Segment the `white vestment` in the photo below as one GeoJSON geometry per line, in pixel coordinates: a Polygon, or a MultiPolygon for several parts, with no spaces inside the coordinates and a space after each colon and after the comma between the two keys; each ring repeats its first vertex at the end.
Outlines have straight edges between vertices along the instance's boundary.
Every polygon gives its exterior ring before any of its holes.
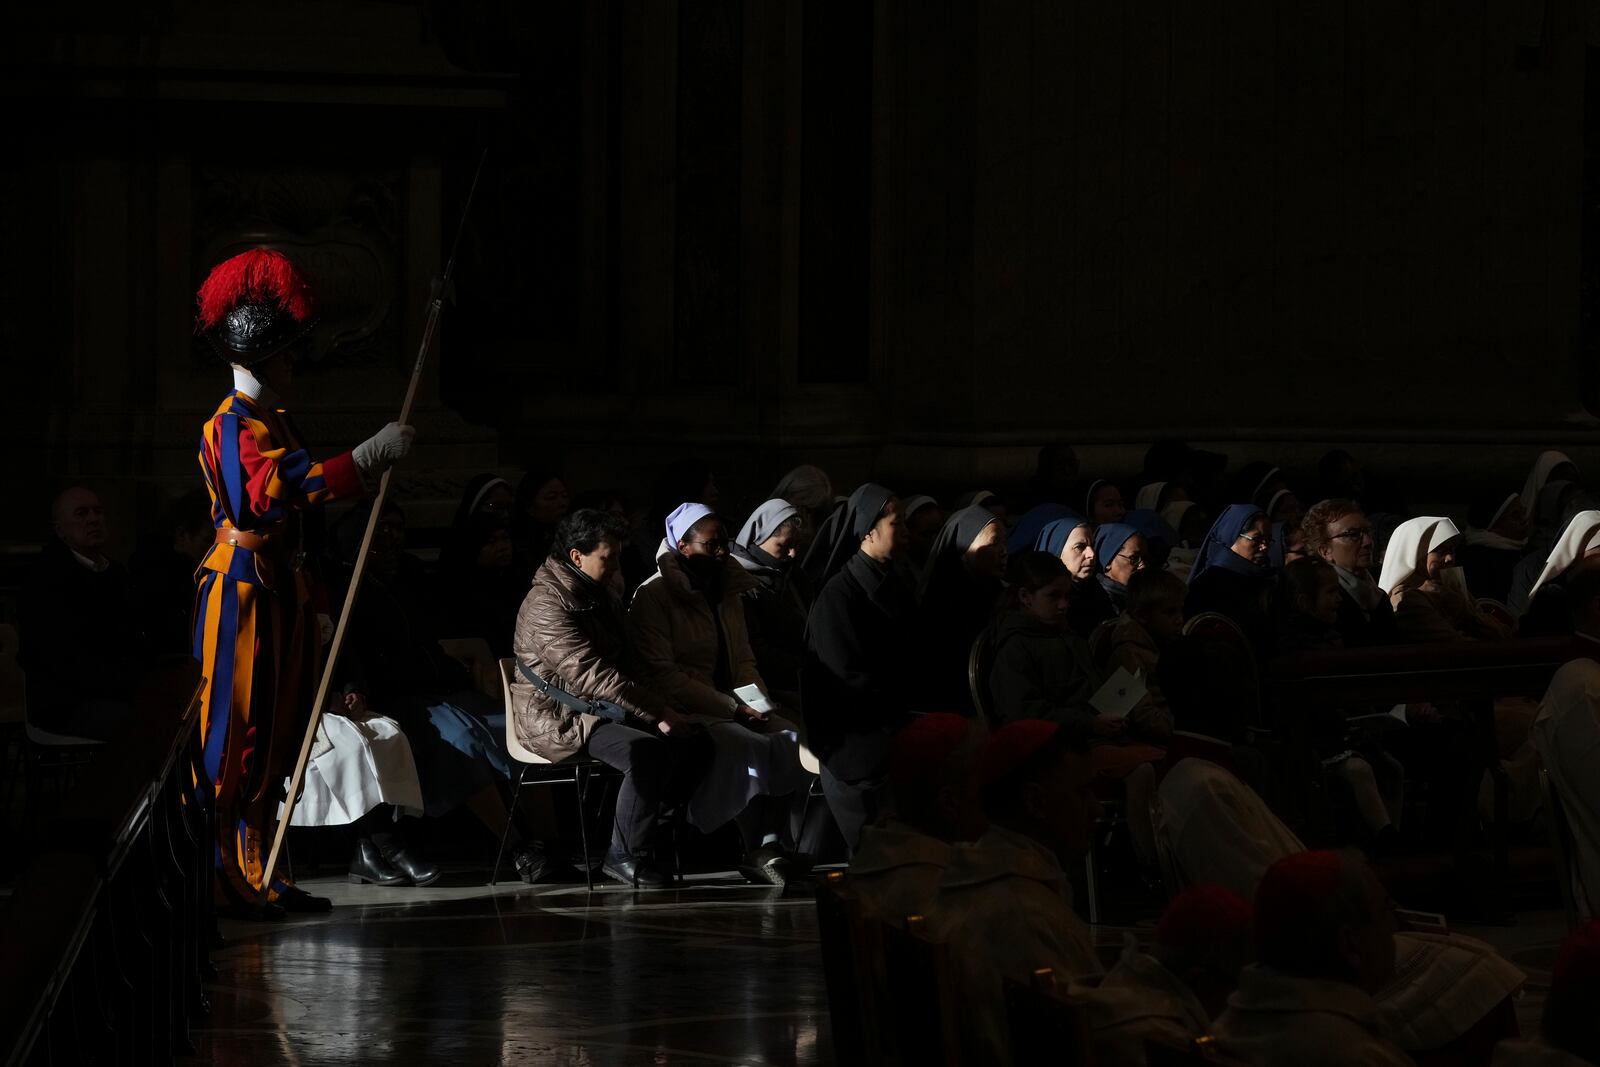
{"type": "Polygon", "coordinates": [[[1158,851],[1180,887],[1199,884],[1217,884],[1230,889],[1246,900],[1253,900],[1257,884],[1267,868],[1282,857],[1305,850],[1305,846],[1268,808],[1257,794],[1227,770],[1206,760],[1192,757],[1179,761],[1161,782],[1151,809],[1158,851]]]}
{"type": "Polygon", "coordinates": [[[860,843],[851,858],[848,870],[849,885],[859,898],[864,913],[897,923],[912,915],[928,915],[932,909],[951,857],[951,845],[891,818],[885,823],[863,828],[860,843]]]}
{"type": "Polygon", "coordinates": [[[966,1014],[961,1024],[969,1063],[1007,1063],[1010,1045],[1002,978],[1029,984],[1036,969],[1051,968],[1063,987],[1074,980],[1098,978],[1103,972],[1089,930],[1072,908],[1070,888],[1056,856],[1029,838],[995,825],[976,845],[955,845],[930,919],[933,938],[947,942],[958,977],[959,998],[966,1014]]]}
{"type": "MultiPolygon", "coordinates": [[[[1600,773],[1600,663],[1584,658],[1565,663],[1553,676],[1533,725],[1533,739],[1560,802],[1572,835],[1573,889],[1580,917],[1586,920],[1600,914],[1600,773]]],[[[1579,639],[1594,641],[1584,634],[1579,639]]]]}
{"type": "Polygon", "coordinates": [[[1239,985],[1213,1029],[1219,1053],[1255,1067],[1406,1067],[1414,1061],[1383,1034],[1379,1008],[1372,998],[1353,984],[1296,977],[1254,964],[1242,972],[1239,985]]]}
{"type": "Polygon", "coordinates": [[[314,749],[307,766],[301,798],[294,810],[291,825],[303,827],[333,826],[350,824],[383,802],[414,815],[422,815],[423,805],[420,785],[409,741],[394,720],[374,715],[359,720],[331,713],[321,717],[314,749]]]}

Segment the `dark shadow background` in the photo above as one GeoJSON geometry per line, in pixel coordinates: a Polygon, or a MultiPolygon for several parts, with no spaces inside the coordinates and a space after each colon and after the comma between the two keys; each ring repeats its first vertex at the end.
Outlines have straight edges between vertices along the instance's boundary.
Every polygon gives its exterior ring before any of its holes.
{"type": "Polygon", "coordinates": [[[418,453],[398,485],[415,527],[445,522],[461,484],[477,470],[553,462],[577,490],[615,482],[643,496],[657,467],[689,453],[712,461],[732,512],[757,502],[787,465],[811,459],[830,469],[841,492],[870,475],[907,491],[1022,481],[1041,442],[1076,442],[1087,472],[1132,476],[1150,439],[1173,435],[1306,471],[1329,445],[1344,445],[1393,479],[1418,481],[1417,504],[1456,504],[1482,481],[1512,492],[1540,446],[1600,461],[1595,417],[1596,123],[1593,0],[1309,3],[1219,0],[1084,4],[1037,0],[557,0],[73,3],[10,5],[0,35],[10,148],[0,163],[0,434],[7,504],[0,539],[38,540],[51,491],[71,479],[101,487],[120,531],[150,522],[166,500],[195,484],[198,428],[229,386],[226,373],[192,338],[192,291],[214,261],[257,240],[290,247],[317,278],[328,313],[315,364],[293,402],[303,429],[325,452],[349,447],[393,415],[410,369],[427,299],[481,149],[492,159],[466,235],[455,306],[421,391],[418,453]]]}

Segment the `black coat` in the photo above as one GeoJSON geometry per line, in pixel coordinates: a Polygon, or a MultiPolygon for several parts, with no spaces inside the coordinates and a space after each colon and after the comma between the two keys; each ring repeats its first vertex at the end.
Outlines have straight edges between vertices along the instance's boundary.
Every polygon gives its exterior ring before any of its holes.
{"type": "Polygon", "coordinates": [[[20,659],[27,676],[29,721],[46,731],[67,721],[71,708],[91,700],[130,701],[143,669],[144,633],[128,572],[116,561],[98,573],[80,564],[65,543],[53,539],[44,549],[23,590],[19,616],[20,659]]]}
{"type": "Polygon", "coordinates": [[[1079,637],[1088,640],[1100,623],[1116,617],[1118,612],[1096,575],[1082,581],[1074,580],[1067,615],[1068,627],[1079,637]]]}
{"type": "Polygon", "coordinates": [[[995,627],[993,662],[989,678],[994,717],[1000,725],[1028,719],[1044,719],[1087,729],[1099,713],[1088,703],[1103,681],[1091,662],[1085,640],[1066,631],[1045,626],[1018,609],[1006,613],[995,627]]]}
{"type": "Polygon", "coordinates": [[[1272,629],[1268,616],[1266,602],[1269,586],[1269,573],[1263,569],[1259,575],[1242,573],[1222,566],[1211,566],[1190,584],[1184,609],[1186,619],[1209,611],[1222,614],[1238,625],[1260,656],[1270,649],[1272,642],[1272,629]]]}
{"type": "MultiPolygon", "coordinates": [[[[907,693],[915,683],[914,628],[917,619],[913,593],[892,566],[884,567],[858,551],[824,587],[814,603],[805,633],[805,651],[801,674],[801,694],[810,747],[826,762],[852,735],[887,734],[902,725],[911,709],[907,693]]],[[[836,767],[829,767],[839,778],[868,778],[869,769],[836,767]]]]}
{"type": "Polygon", "coordinates": [[[779,569],[765,553],[736,544],[730,551],[754,582],[754,586],[743,592],[746,628],[761,676],[773,693],[797,693],[805,647],[805,632],[811,601],[809,583],[804,571],[795,565],[779,569]]]}

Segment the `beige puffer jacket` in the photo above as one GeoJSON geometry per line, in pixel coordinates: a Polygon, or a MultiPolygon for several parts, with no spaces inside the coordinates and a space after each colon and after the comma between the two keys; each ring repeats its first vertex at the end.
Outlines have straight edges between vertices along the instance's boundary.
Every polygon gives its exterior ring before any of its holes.
{"type": "MultiPolygon", "coordinates": [[[[513,646],[519,663],[544,680],[582,699],[601,699],[614,703],[645,722],[656,722],[668,704],[658,694],[634,681],[624,670],[627,649],[622,607],[617,596],[562,560],[549,559],[540,567],[518,614],[513,646]]],[[[512,684],[512,713],[518,742],[553,763],[580,751],[600,718],[578,712],[541,693],[518,672],[512,684]]]]}

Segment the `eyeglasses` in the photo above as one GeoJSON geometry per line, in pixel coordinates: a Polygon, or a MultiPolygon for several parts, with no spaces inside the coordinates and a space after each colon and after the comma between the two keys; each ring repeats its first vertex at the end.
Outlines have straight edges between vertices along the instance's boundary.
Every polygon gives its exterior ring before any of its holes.
{"type": "Polygon", "coordinates": [[[1257,544],[1267,540],[1267,535],[1263,534],[1241,533],[1238,539],[1244,540],[1253,544],[1257,544]]]}
{"type": "Polygon", "coordinates": [[[1368,539],[1375,533],[1371,526],[1353,528],[1336,534],[1331,534],[1329,539],[1357,541],[1368,539]]]}
{"type": "Polygon", "coordinates": [[[1117,558],[1126,560],[1136,570],[1141,569],[1145,566],[1147,561],[1145,556],[1139,553],[1127,554],[1118,553],[1117,558]]]}
{"type": "Polygon", "coordinates": [[[706,540],[692,541],[685,542],[689,544],[705,546],[712,551],[726,550],[729,546],[729,541],[726,537],[706,540]]]}

